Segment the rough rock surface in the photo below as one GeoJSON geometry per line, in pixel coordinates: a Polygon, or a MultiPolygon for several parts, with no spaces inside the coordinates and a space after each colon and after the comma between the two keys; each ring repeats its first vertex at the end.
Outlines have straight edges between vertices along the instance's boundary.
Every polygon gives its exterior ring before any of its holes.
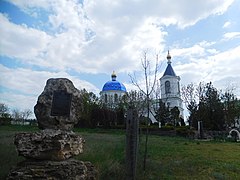
{"type": "Polygon", "coordinates": [[[83,152],[84,139],[80,136],[70,131],[78,120],[82,112],[81,99],[81,94],[79,90],[75,88],[72,82],[65,78],[58,78],[56,79],[49,79],[46,84],[44,90],[38,98],[37,104],[35,105],[34,110],[35,115],[38,121],[38,125],[41,130],[42,131],[29,133],[19,133],[15,135],[14,143],[20,156],[24,156],[27,160],[20,163],[13,169],[12,169],[7,178],[13,180],[17,179],[20,180],[45,179],[52,180],[93,180],[97,179],[97,172],[93,165],[89,162],[84,162],[72,159],[70,158],[83,152]]]}
{"type": "Polygon", "coordinates": [[[46,129],[39,132],[29,133],[19,133],[15,135],[15,138],[14,143],[20,156],[24,156],[26,158],[31,158],[41,160],[54,160],[58,161],[67,159],[75,155],[77,155],[83,152],[84,139],[80,136],[72,132],[69,132],[57,130],[46,129]]]}
{"type": "Polygon", "coordinates": [[[20,162],[16,168],[12,169],[7,178],[9,180],[23,179],[26,180],[38,179],[65,180],[93,180],[97,179],[97,172],[93,166],[90,162],[85,162],[72,159],[68,159],[70,160],[62,161],[26,161],[20,162]]]}
{"type": "Polygon", "coordinates": [[[35,115],[37,119],[39,128],[42,129],[54,129],[71,130],[76,123],[78,122],[79,116],[79,112],[81,112],[81,98],[80,91],[76,88],[75,88],[73,84],[69,79],[63,78],[50,78],[52,79],[48,79],[45,87],[44,90],[38,98],[37,104],[35,105],[34,110],[35,115]],[[56,92],[57,91],[63,91],[69,94],[71,94],[71,99],[70,112],[68,116],[54,115],[52,113],[52,107],[54,92],[56,92]]]}

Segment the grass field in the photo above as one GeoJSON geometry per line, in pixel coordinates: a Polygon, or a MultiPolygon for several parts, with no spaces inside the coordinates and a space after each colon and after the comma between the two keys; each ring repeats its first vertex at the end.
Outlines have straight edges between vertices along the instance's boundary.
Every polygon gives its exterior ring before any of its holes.
{"type": "MultiPolygon", "coordinates": [[[[162,179],[240,179],[240,143],[208,141],[200,141],[192,140],[176,137],[150,136],[149,140],[147,164],[147,169],[144,173],[142,169],[144,140],[144,136],[141,137],[138,159],[137,179],[154,179],[152,180],[162,179]]],[[[125,169],[125,136],[124,131],[116,130],[105,130],[97,129],[93,130],[79,129],[74,130],[86,139],[84,153],[74,158],[85,161],[91,161],[98,170],[100,179],[108,180],[119,179],[124,179],[125,169]]],[[[13,137],[15,133],[22,131],[37,131],[38,128],[13,126],[0,126],[0,154],[1,158],[0,169],[0,179],[4,179],[8,173],[11,167],[16,165],[20,161],[24,159],[17,156],[13,142],[13,137]]]]}

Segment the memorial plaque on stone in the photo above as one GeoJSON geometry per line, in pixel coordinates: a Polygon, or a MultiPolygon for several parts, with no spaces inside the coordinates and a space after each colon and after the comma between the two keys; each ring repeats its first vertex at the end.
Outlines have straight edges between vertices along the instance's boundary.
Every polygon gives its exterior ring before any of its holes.
{"type": "Polygon", "coordinates": [[[54,91],[53,96],[51,111],[51,116],[69,116],[70,114],[71,102],[72,98],[72,94],[65,92],[67,91],[61,90],[57,90],[59,91],[54,91]]]}

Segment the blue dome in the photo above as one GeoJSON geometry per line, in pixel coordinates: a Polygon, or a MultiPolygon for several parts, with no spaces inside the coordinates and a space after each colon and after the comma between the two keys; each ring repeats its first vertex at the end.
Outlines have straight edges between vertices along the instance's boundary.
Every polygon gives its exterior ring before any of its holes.
{"type": "Polygon", "coordinates": [[[122,91],[126,92],[126,90],[125,86],[121,83],[115,80],[116,81],[109,81],[105,83],[102,89],[102,91],[106,91],[115,90],[122,91]]]}
{"type": "Polygon", "coordinates": [[[109,81],[105,83],[102,89],[102,91],[109,91],[113,90],[122,91],[126,92],[126,88],[123,84],[116,80],[116,75],[114,72],[112,75],[112,81],[109,81]]]}

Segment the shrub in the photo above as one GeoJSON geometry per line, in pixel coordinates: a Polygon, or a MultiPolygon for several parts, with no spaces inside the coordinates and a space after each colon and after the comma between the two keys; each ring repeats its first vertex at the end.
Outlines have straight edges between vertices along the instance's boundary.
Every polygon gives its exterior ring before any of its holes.
{"type": "Polygon", "coordinates": [[[188,128],[190,127],[187,126],[180,126],[176,128],[176,133],[178,136],[187,137],[193,137],[194,135],[194,131],[188,128]]]}
{"type": "Polygon", "coordinates": [[[165,131],[169,131],[174,130],[174,126],[170,125],[167,125],[162,127],[161,126],[161,130],[165,131]]]}

